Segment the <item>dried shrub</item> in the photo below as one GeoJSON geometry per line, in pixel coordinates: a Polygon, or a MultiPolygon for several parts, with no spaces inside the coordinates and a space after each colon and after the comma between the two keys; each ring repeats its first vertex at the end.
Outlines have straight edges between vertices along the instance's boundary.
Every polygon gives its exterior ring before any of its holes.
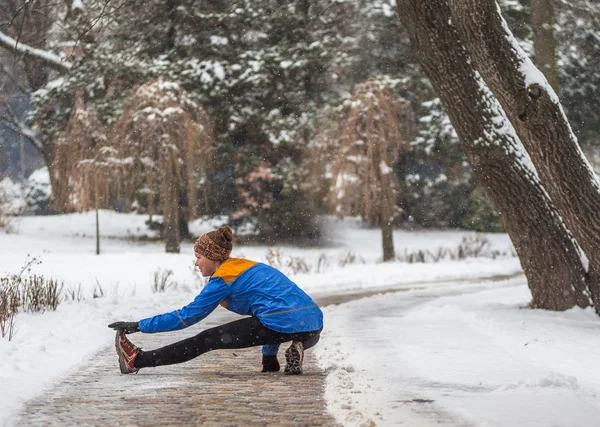
{"type": "Polygon", "coordinates": [[[508,251],[495,250],[491,249],[491,243],[483,234],[475,234],[475,236],[469,236],[463,237],[461,242],[455,249],[439,248],[435,251],[423,250],[411,251],[413,252],[405,251],[403,255],[399,255],[395,258],[399,261],[409,263],[417,263],[438,262],[444,260],[462,260],[470,258],[488,258],[495,259],[501,257],[516,257],[514,250],[508,251]]]}
{"type": "MultiPolygon", "coordinates": [[[[279,248],[267,248],[266,262],[273,267],[284,272],[286,274],[299,274],[308,273],[313,270],[306,261],[306,260],[300,257],[290,256],[288,257],[284,256],[283,251],[279,248]]],[[[321,268],[321,264],[326,257],[322,254],[323,258],[319,258],[318,268],[321,268]]]]}
{"type": "Polygon", "coordinates": [[[77,301],[77,302],[81,301],[85,299],[84,294],[83,296],[82,286],[80,283],[77,288],[70,287],[70,288],[64,290],[63,293],[63,300],[66,301],[77,301]]]}
{"type": "Polygon", "coordinates": [[[152,290],[154,293],[161,292],[165,292],[168,287],[175,286],[175,282],[172,281],[171,278],[173,275],[173,271],[168,269],[163,270],[159,269],[153,273],[153,279],[152,290]]]}
{"type": "Polygon", "coordinates": [[[63,283],[40,275],[29,275],[34,264],[39,263],[38,258],[28,258],[19,273],[0,278],[0,335],[3,337],[7,336],[10,341],[13,337],[15,333],[14,327],[16,315],[21,311],[33,313],[42,313],[48,310],[56,310],[61,300],[61,295],[64,285],[63,283]]]}
{"type": "Polygon", "coordinates": [[[304,259],[299,257],[291,257],[286,261],[285,268],[293,274],[309,273],[310,269],[308,265],[304,259]]]}
{"type": "Polygon", "coordinates": [[[19,301],[19,290],[15,283],[8,278],[0,278],[0,335],[2,338],[7,337],[9,341],[13,338],[15,331],[15,317],[18,311],[19,301]]]}
{"type": "Polygon", "coordinates": [[[281,249],[277,248],[269,248],[267,249],[266,260],[267,264],[279,270],[281,270],[283,264],[282,261],[282,253],[281,249]]]}
{"type": "Polygon", "coordinates": [[[8,197],[4,192],[0,190],[0,230],[4,230],[5,232],[10,233],[15,231],[14,229],[13,218],[15,218],[10,215],[15,215],[19,212],[7,212],[6,204],[8,197]]]}
{"type": "Polygon", "coordinates": [[[324,271],[330,267],[330,263],[328,257],[324,254],[320,254],[318,259],[317,262],[316,273],[320,273],[324,271]]]}
{"type": "MultiPolygon", "coordinates": [[[[515,250],[502,250],[492,249],[490,240],[484,235],[478,233],[473,236],[465,236],[456,248],[439,248],[434,251],[421,249],[412,251],[405,250],[403,254],[395,256],[396,261],[407,263],[434,263],[446,260],[463,260],[471,258],[488,258],[495,259],[501,257],[517,257],[515,250]]],[[[287,256],[281,248],[268,248],[265,258],[267,264],[287,274],[320,273],[326,272],[333,265],[344,267],[359,264],[366,264],[366,259],[350,251],[338,256],[331,256],[321,253],[313,264],[301,257],[287,256]]]]}
{"type": "Polygon", "coordinates": [[[103,288],[98,280],[96,280],[96,282],[94,285],[92,296],[93,299],[101,298],[104,297],[105,293],[103,288]]]}
{"type": "Polygon", "coordinates": [[[34,275],[23,278],[18,282],[20,286],[20,306],[23,311],[34,313],[42,313],[49,309],[55,311],[61,300],[61,295],[64,285],[63,283],[56,280],[39,275],[34,275]]]}
{"type": "Polygon", "coordinates": [[[477,233],[474,237],[472,236],[463,237],[462,241],[459,245],[457,251],[457,259],[463,259],[473,257],[479,257],[483,256],[487,254],[494,253],[490,250],[491,244],[488,239],[484,236],[477,233]]]}
{"type": "Polygon", "coordinates": [[[345,256],[344,258],[340,259],[339,266],[343,267],[347,265],[356,264],[357,262],[357,258],[355,254],[351,252],[348,252],[345,256]]]}

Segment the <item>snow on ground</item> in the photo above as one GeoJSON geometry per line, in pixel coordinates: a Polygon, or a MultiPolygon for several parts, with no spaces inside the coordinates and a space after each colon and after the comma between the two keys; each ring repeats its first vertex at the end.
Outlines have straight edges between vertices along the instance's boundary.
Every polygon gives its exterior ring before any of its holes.
{"type": "MultiPolygon", "coordinates": [[[[152,236],[145,226],[146,216],[100,211],[101,237],[101,256],[95,255],[95,213],[54,216],[21,217],[14,220],[12,226],[16,234],[0,234],[0,246],[2,253],[0,260],[0,274],[17,272],[29,256],[39,258],[43,263],[35,267],[35,273],[60,278],[68,289],[81,289],[89,297],[99,283],[105,292],[115,289],[134,290],[139,295],[150,295],[154,274],[169,270],[173,272],[170,280],[187,288],[200,286],[202,282],[195,273],[192,243],[182,243],[181,254],[165,254],[162,242],[140,242],[133,239],[143,236],[152,236]]],[[[411,264],[401,263],[381,264],[381,239],[379,230],[362,229],[356,223],[332,221],[326,248],[303,248],[288,246],[269,248],[265,246],[235,246],[232,256],[265,262],[270,249],[281,254],[277,267],[294,278],[306,291],[317,293],[383,287],[393,284],[445,278],[469,278],[493,274],[508,274],[520,270],[518,259],[513,257],[494,261],[489,259],[469,259],[464,264],[447,260],[434,264],[411,264]],[[301,274],[301,264],[306,265],[309,273],[301,274]]],[[[440,248],[455,250],[465,236],[472,236],[476,233],[453,231],[427,232],[412,232],[396,231],[393,237],[397,254],[419,250],[435,252],[440,248]]],[[[494,250],[510,252],[512,246],[506,234],[486,234],[494,250]]],[[[219,220],[191,224],[191,231],[197,236],[222,224],[219,220]]]]}
{"type": "Polygon", "coordinates": [[[22,190],[21,185],[13,182],[11,178],[6,177],[0,181],[0,211],[11,214],[22,211],[26,205],[24,199],[20,197],[22,190]]]}
{"type": "Polygon", "coordinates": [[[408,425],[412,426],[451,425],[504,426],[597,426],[600,418],[600,371],[598,365],[600,322],[592,309],[578,309],[557,313],[524,309],[531,297],[523,279],[512,279],[505,282],[431,288],[377,296],[325,309],[326,324],[320,345],[315,348],[322,367],[329,372],[326,393],[330,410],[342,425],[408,425]]]}
{"type": "MultiPolygon", "coordinates": [[[[84,300],[63,302],[56,311],[39,314],[19,313],[16,319],[16,334],[11,341],[0,339],[0,425],[6,424],[24,401],[40,392],[63,373],[82,363],[100,348],[113,341],[113,333],[105,325],[116,320],[135,320],[183,306],[193,299],[204,283],[193,270],[194,259],[191,243],[182,245],[182,254],[165,254],[163,244],[138,241],[132,238],[149,235],[145,223],[146,217],[101,211],[101,256],[95,255],[94,213],[44,217],[22,217],[14,219],[12,227],[16,232],[11,234],[0,233],[0,275],[18,273],[28,257],[37,257],[42,263],[34,266],[32,272],[63,281],[66,290],[80,294],[84,300]],[[152,288],[154,274],[172,270],[171,283],[165,293],[153,293],[152,288]],[[93,293],[102,294],[101,298],[92,298],[93,293]]],[[[357,290],[384,290],[393,287],[415,288],[415,284],[442,291],[448,287],[441,280],[465,279],[520,272],[519,261],[514,257],[494,259],[484,258],[423,264],[412,264],[397,262],[381,264],[380,231],[363,229],[353,222],[329,220],[327,246],[322,248],[237,246],[232,255],[266,262],[269,251],[280,267],[314,297],[357,290]]],[[[475,234],[458,231],[430,232],[412,232],[396,231],[394,237],[397,252],[421,250],[455,249],[464,237],[475,234]]],[[[343,333],[350,333],[345,326],[335,327],[334,319],[341,319],[345,305],[341,305],[339,317],[335,308],[328,309],[327,326],[330,334],[339,332],[343,349],[349,346],[343,333]]],[[[505,252],[510,251],[511,245],[507,235],[489,234],[492,248],[505,252]]],[[[192,232],[197,235],[221,225],[218,221],[192,223],[192,232]]],[[[388,333],[383,323],[373,325],[382,334],[388,333]]],[[[404,351],[400,341],[393,354],[404,351]]],[[[326,345],[334,335],[323,337],[326,345]]],[[[381,343],[382,350],[388,349],[388,344],[381,343]]]]}

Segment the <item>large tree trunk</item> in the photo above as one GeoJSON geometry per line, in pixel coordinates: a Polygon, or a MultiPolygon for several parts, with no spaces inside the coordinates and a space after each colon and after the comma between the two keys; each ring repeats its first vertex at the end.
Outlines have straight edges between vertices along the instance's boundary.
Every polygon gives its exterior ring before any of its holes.
{"type": "Polygon", "coordinates": [[[531,0],[531,5],[532,25],[534,40],[535,61],[537,65],[544,73],[548,81],[556,92],[558,92],[558,76],[556,60],[556,44],[554,34],[554,19],[553,0],[531,0]]]}
{"type": "Polygon", "coordinates": [[[598,284],[600,263],[600,222],[597,217],[600,210],[600,183],[580,148],[555,93],[541,74],[518,45],[507,26],[494,0],[463,0],[452,2],[452,21],[457,27],[478,71],[501,104],[533,161],[543,184],[555,204],[560,215],[583,249],[589,261],[588,271],[590,292],[596,309],[600,309],[600,288],[598,284]]]}
{"type": "Polygon", "coordinates": [[[528,156],[499,105],[474,69],[450,18],[450,8],[447,0],[401,0],[398,12],[409,32],[414,52],[440,98],[456,130],[477,179],[485,189],[517,251],[533,297],[531,306],[562,311],[575,305],[583,307],[588,305],[585,271],[579,256],[579,248],[560,218],[540,182],[528,156]]]}

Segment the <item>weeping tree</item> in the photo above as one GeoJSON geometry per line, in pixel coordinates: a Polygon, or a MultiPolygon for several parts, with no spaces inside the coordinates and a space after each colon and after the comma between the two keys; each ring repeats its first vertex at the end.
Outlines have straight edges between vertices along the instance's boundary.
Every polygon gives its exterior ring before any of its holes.
{"type": "Polygon", "coordinates": [[[394,166],[400,154],[408,149],[414,124],[410,103],[402,99],[393,99],[382,83],[376,80],[368,80],[356,86],[352,99],[346,102],[340,120],[333,120],[340,125],[328,135],[331,142],[328,149],[332,156],[332,178],[329,196],[329,205],[337,215],[359,215],[372,224],[382,226],[383,261],[387,261],[395,258],[393,242],[393,224],[397,185],[395,181],[394,166]]]}
{"type": "Polygon", "coordinates": [[[100,207],[106,207],[111,199],[111,190],[116,182],[118,191],[119,178],[123,170],[120,166],[124,163],[114,155],[119,153],[112,147],[104,146],[97,149],[93,158],[87,158],[79,162],[78,167],[73,177],[80,190],[79,205],[86,210],[90,209],[92,204],[95,211],[96,233],[96,254],[100,255],[100,235],[99,212],[100,207]]]}
{"type": "MultiPolygon", "coordinates": [[[[67,212],[87,210],[92,206],[92,199],[96,197],[98,185],[91,177],[96,171],[91,171],[89,167],[85,166],[86,160],[95,158],[100,149],[107,146],[109,142],[106,128],[100,119],[86,108],[82,96],[79,95],[64,131],[60,133],[52,147],[52,161],[50,177],[52,189],[50,204],[50,209],[55,212],[63,213],[67,212]]],[[[109,204],[110,179],[105,179],[100,186],[103,195],[102,199],[105,204],[109,204]]],[[[113,176],[109,171],[103,174],[107,177],[113,176]]]]}
{"type": "Polygon", "coordinates": [[[122,114],[113,126],[112,144],[121,154],[123,161],[126,165],[122,188],[124,199],[131,201],[141,196],[141,202],[145,204],[150,215],[157,209],[163,214],[164,235],[167,252],[179,252],[180,240],[187,232],[187,222],[199,215],[201,206],[207,207],[209,196],[208,173],[213,163],[213,144],[212,127],[209,117],[200,105],[193,100],[188,93],[177,84],[161,78],[141,85],[126,101],[122,114]]]}
{"type": "Polygon", "coordinates": [[[51,209],[56,212],[87,211],[93,208],[96,214],[96,253],[100,254],[99,219],[98,209],[109,207],[119,196],[120,185],[123,174],[123,162],[118,158],[116,150],[109,146],[110,140],[107,136],[107,129],[101,120],[85,106],[82,95],[78,93],[74,108],[69,119],[65,130],[54,144],[52,156],[53,166],[50,173],[52,185],[51,209]]]}

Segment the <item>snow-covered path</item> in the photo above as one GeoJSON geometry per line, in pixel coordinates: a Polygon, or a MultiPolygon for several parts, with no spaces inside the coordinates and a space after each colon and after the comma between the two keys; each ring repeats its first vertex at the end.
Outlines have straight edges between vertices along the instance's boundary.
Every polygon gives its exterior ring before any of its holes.
{"type": "MultiPolygon", "coordinates": [[[[311,351],[307,353],[307,373],[301,377],[284,377],[280,374],[258,374],[261,353],[256,349],[211,352],[189,363],[139,371],[138,375],[121,376],[118,372],[114,350],[111,346],[103,349],[50,388],[27,402],[23,411],[13,421],[15,425],[104,425],[108,424],[153,425],[227,424],[246,425],[254,423],[274,425],[331,425],[335,422],[326,412],[327,403],[324,398],[325,373],[317,367],[311,351]]],[[[405,284],[396,292],[410,296],[401,299],[389,289],[378,297],[388,301],[383,306],[370,304],[373,298],[366,298],[372,291],[361,294],[332,295],[319,301],[322,306],[355,300],[335,307],[333,321],[349,307],[356,315],[351,324],[340,329],[327,319],[328,327],[319,351],[322,365],[327,365],[331,346],[335,346],[334,340],[350,328],[362,341],[369,336],[365,328],[383,307],[398,315],[439,296],[474,292],[507,285],[492,279],[474,282],[458,281],[415,287],[418,291],[407,289],[405,284]]],[[[343,384],[330,383],[337,389],[331,392],[351,406],[353,400],[343,396],[345,392],[355,393],[359,403],[382,407],[382,423],[386,425],[385,408],[401,408],[405,414],[403,420],[414,426],[467,426],[476,425],[432,401],[424,400],[422,391],[405,378],[395,377],[393,371],[384,375],[384,379],[401,385],[395,393],[383,399],[370,385],[358,384],[355,388],[350,381],[338,372],[332,372],[343,384]]],[[[155,348],[238,317],[223,310],[218,310],[198,327],[174,333],[149,335],[136,333],[131,340],[144,348],[155,348]]],[[[356,413],[341,424],[360,424],[364,415],[356,413]]],[[[382,347],[381,335],[372,342],[378,348],[382,347]]],[[[392,360],[396,355],[383,353],[382,357],[392,360]]],[[[436,387],[435,383],[419,387],[436,387]]]]}
{"type": "MultiPolygon", "coordinates": [[[[380,263],[380,233],[343,223],[334,224],[330,246],[319,248],[237,246],[233,255],[265,262],[269,254],[276,255],[275,262],[315,299],[326,304],[324,335],[308,361],[311,374],[299,379],[258,374],[260,349],[212,353],[185,364],[123,377],[118,372],[112,346],[113,334],[105,325],[116,320],[136,320],[186,305],[199,293],[203,283],[194,272],[192,247],[186,243],[180,255],[166,254],[158,243],[126,242],[122,237],[144,232],[143,217],[102,212],[105,222],[101,256],[93,255],[93,223],[90,214],[18,219],[18,234],[0,234],[0,274],[18,274],[28,254],[40,258],[42,265],[34,264],[32,273],[61,280],[75,298],[46,313],[18,313],[13,340],[0,339],[0,426],[13,425],[16,416],[26,416],[17,425],[61,425],[147,424],[136,417],[161,423],[227,423],[227,416],[249,415],[251,419],[238,418],[238,425],[276,415],[271,424],[332,424],[334,420],[345,426],[378,425],[445,426],[596,427],[600,418],[600,320],[592,309],[573,309],[561,313],[524,309],[532,297],[523,277],[491,282],[486,277],[521,273],[518,258],[492,255],[430,263],[380,263]],[[155,292],[153,276],[168,270],[173,272],[166,292],[155,292]],[[161,394],[173,396],[161,414],[161,394]],[[308,272],[293,270],[304,262],[310,267],[308,272]],[[278,401],[291,411],[287,419],[278,401]],[[166,414],[180,414],[181,418],[160,418],[166,414]],[[295,404],[302,389],[303,406],[295,404]],[[229,402],[227,414],[221,408],[229,402]]],[[[398,252],[455,248],[471,232],[407,232],[396,230],[394,237],[398,252]]],[[[133,335],[134,341],[151,348],[232,318],[220,307],[192,330],[161,336],[133,335]]],[[[489,235],[492,251],[504,252],[509,241],[506,235],[489,235]]],[[[208,224],[198,224],[199,230],[214,228],[208,224]]]]}
{"type": "MultiPolygon", "coordinates": [[[[306,375],[295,377],[284,376],[280,373],[259,373],[261,362],[260,348],[213,351],[187,363],[142,370],[136,375],[120,375],[113,346],[107,346],[74,370],[65,374],[64,378],[52,387],[27,402],[23,410],[11,421],[17,426],[84,426],[126,425],[161,426],[219,425],[334,425],[334,421],[326,412],[326,405],[322,396],[324,373],[317,367],[313,355],[307,358],[306,375]]],[[[196,333],[200,330],[239,318],[222,310],[211,316],[202,326],[165,334],[135,334],[130,337],[133,342],[147,349],[163,346],[196,333]]]]}
{"type": "MultiPolygon", "coordinates": [[[[64,375],[63,379],[28,401],[24,410],[7,421],[15,425],[167,425],[212,424],[332,425],[335,421],[344,426],[382,425],[431,426],[457,426],[596,427],[600,418],[600,372],[597,368],[597,356],[600,352],[600,324],[593,310],[575,309],[560,313],[523,309],[530,296],[522,276],[501,280],[461,280],[410,287],[405,283],[394,293],[390,288],[382,294],[368,296],[371,292],[323,298],[326,324],[321,341],[307,359],[308,375],[300,378],[284,377],[280,374],[259,374],[260,349],[212,352],[186,364],[142,371],[137,375],[119,375],[112,346],[106,346],[88,361],[64,375]]],[[[131,339],[147,348],[153,348],[234,318],[224,310],[217,310],[198,328],[167,334],[150,335],[136,334],[131,339]]]]}

